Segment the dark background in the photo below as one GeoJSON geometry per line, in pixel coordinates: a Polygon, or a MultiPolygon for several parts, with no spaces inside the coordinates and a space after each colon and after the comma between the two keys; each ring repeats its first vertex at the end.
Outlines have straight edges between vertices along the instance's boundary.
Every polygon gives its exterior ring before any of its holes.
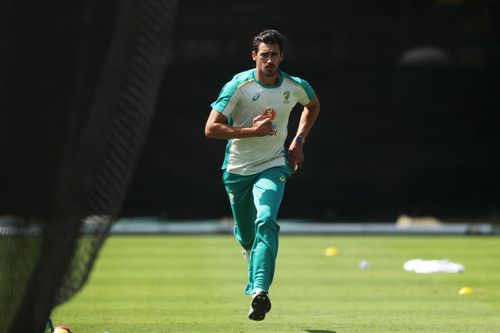
{"type": "MultiPolygon", "coordinates": [[[[276,28],[288,37],[282,69],[290,74],[304,78],[313,86],[321,101],[321,114],[305,145],[306,160],[303,169],[289,180],[280,213],[280,218],[300,218],[324,221],[364,221],[395,220],[399,214],[432,215],[449,221],[463,219],[475,220],[496,219],[500,216],[500,136],[499,132],[500,52],[500,5],[498,1],[474,0],[355,1],[347,0],[323,1],[180,1],[174,40],[174,55],[162,86],[156,114],[123,210],[122,216],[147,215],[170,219],[194,219],[217,218],[230,215],[229,205],[221,181],[221,166],[226,142],[204,138],[204,127],[210,108],[223,85],[236,73],[254,67],[250,56],[252,37],[265,28],[276,28]]],[[[294,133],[300,112],[298,108],[290,120],[290,133],[294,133]]]]}

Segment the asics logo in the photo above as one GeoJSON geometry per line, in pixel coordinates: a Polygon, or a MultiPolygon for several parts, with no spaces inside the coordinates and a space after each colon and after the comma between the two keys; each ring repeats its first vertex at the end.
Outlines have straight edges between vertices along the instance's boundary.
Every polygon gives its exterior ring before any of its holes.
{"type": "Polygon", "coordinates": [[[255,101],[260,98],[260,95],[261,94],[257,93],[252,97],[252,101],[255,101]]]}

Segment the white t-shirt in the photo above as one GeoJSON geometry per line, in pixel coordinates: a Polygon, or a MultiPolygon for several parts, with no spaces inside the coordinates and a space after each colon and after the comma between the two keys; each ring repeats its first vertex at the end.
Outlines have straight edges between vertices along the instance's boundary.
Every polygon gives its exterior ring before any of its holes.
{"type": "Polygon", "coordinates": [[[297,103],[304,105],[310,104],[315,92],[306,81],[280,71],[279,82],[272,87],[256,80],[256,69],[251,69],[234,76],[232,80],[224,85],[217,100],[211,104],[212,108],[227,117],[230,125],[236,127],[252,127],[254,118],[265,113],[271,118],[275,135],[259,137],[229,139],[227,144],[225,158],[222,168],[228,172],[243,175],[252,175],[272,167],[288,165],[284,145],[287,135],[287,128],[290,112],[297,103]]]}

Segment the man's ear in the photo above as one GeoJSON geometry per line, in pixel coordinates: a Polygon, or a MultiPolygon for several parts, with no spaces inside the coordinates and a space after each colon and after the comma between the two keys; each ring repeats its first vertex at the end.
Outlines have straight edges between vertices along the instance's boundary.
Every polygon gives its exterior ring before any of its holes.
{"type": "Polygon", "coordinates": [[[255,51],[252,51],[252,58],[255,62],[256,60],[257,55],[255,51]]]}

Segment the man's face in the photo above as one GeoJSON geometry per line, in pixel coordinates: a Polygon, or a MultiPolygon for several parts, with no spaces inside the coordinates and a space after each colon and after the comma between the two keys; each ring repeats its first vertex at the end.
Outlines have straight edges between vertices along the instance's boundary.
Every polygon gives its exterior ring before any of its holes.
{"type": "Polygon", "coordinates": [[[258,52],[252,51],[252,58],[256,63],[256,69],[269,78],[273,76],[277,73],[280,63],[283,59],[283,55],[278,44],[269,44],[261,43],[258,47],[258,52]]]}

